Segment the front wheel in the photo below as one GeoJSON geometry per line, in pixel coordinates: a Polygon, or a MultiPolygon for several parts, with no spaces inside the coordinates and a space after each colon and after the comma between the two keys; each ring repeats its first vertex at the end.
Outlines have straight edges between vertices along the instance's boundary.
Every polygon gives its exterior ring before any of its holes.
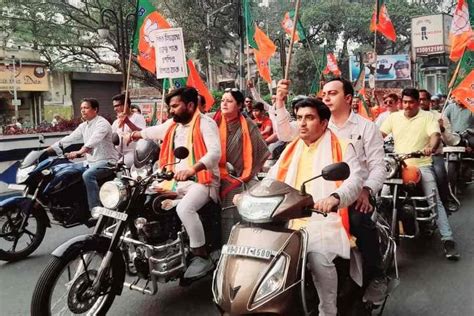
{"type": "Polygon", "coordinates": [[[11,208],[7,208],[0,211],[0,260],[9,261],[16,261],[25,258],[38,248],[42,241],[45,235],[47,224],[45,220],[38,212],[33,212],[30,216],[26,215],[18,205],[11,208]]]}
{"type": "Polygon", "coordinates": [[[114,300],[116,295],[112,289],[113,278],[112,277],[113,273],[110,268],[97,290],[93,290],[92,286],[99,270],[100,265],[105,255],[105,250],[98,247],[88,247],[89,249],[77,248],[62,257],[53,257],[41,275],[36,285],[33,295],[31,306],[31,315],[35,316],[44,315],[105,315],[110,308],[114,300]]]}

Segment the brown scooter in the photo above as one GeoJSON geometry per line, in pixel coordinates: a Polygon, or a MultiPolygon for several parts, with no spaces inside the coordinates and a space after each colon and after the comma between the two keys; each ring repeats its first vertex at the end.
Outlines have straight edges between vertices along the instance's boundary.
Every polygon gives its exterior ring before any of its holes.
{"type": "MultiPolygon", "coordinates": [[[[242,195],[237,206],[243,222],[236,224],[233,228],[227,244],[223,246],[221,256],[214,274],[212,287],[214,300],[220,312],[225,315],[270,314],[280,315],[317,314],[318,306],[317,295],[306,262],[308,234],[305,229],[294,230],[287,228],[291,219],[310,217],[313,211],[324,216],[328,215],[313,209],[314,203],[312,196],[306,193],[305,183],[320,177],[330,181],[346,180],[350,173],[347,163],[337,163],[325,167],[320,175],[304,182],[300,191],[282,182],[266,179],[256,185],[242,195]]],[[[363,290],[350,280],[348,260],[340,260],[342,264],[336,262],[338,273],[338,313],[342,315],[353,315],[370,314],[375,307],[362,303],[363,290]],[[341,270],[346,271],[345,275],[341,270]]],[[[391,237],[388,225],[377,218],[377,227],[383,227],[381,237],[384,263],[391,268],[396,260],[395,255],[396,245],[391,237]]],[[[393,290],[397,283],[391,281],[389,292],[393,290]]],[[[396,271],[396,280],[398,280],[398,271],[396,271]]]]}

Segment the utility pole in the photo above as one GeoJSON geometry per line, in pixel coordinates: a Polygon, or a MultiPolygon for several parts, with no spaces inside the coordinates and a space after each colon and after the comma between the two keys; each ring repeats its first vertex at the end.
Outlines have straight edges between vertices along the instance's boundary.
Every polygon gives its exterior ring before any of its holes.
{"type": "Polygon", "coordinates": [[[240,42],[239,53],[239,88],[242,92],[243,91],[245,86],[244,83],[244,64],[243,60],[244,50],[244,27],[242,11],[242,5],[241,0],[239,0],[238,3],[239,17],[238,15],[239,29],[240,42]]]}

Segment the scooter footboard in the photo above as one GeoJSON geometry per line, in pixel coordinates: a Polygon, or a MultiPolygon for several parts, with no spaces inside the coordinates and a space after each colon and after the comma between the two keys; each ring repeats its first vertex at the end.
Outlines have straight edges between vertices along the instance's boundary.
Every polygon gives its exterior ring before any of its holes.
{"type": "Polygon", "coordinates": [[[286,314],[295,309],[295,304],[300,305],[299,297],[301,278],[302,254],[306,240],[301,232],[279,227],[251,226],[244,224],[238,224],[233,228],[227,244],[223,246],[222,253],[216,270],[214,274],[213,287],[214,301],[222,312],[233,314],[266,313],[286,314]]]}

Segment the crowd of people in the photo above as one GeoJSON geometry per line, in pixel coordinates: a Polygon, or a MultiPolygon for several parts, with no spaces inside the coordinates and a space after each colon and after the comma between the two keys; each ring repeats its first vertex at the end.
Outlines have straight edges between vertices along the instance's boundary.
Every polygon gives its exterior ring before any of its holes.
{"type": "MultiPolygon", "coordinates": [[[[248,96],[237,89],[225,89],[218,112],[205,114],[204,99],[195,88],[186,87],[173,90],[165,97],[171,119],[155,126],[147,127],[143,115],[131,110],[131,103],[123,94],[113,97],[112,103],[118,118],[111,124],[99,115],[99,103],[93,98],[84,99],[81,104],[81,114],[84,121],[77,129],[59,141],[65,143],[82,138],[85,144],[81,149],[67,154],[70,159],[85,155],[89,168],[84,174],[90,208],[100,204],[97,180],[111,172],[101,167],[111,160],[116,161],[121,155],[126,165],[131,166],[133,162],[134,142],[140,139],[150,139],[161,143],[160,168],[175,161],[173,149],[182,146],[187,147],[191,155],[174,166],[175,180],[162,182],[155,190],[174,194],[180,201],[177,207],[177,212],[189,236],[194,258],[184,277],[195,278],[207,273],[214,267],[206,249],[204,229],[197,213],[200,208],[210,201],[226,203],[239,198],[243,183],[251,184],[267,159],[273,155],[277,162],[268,172],[267,177],[281,181],[297,188],[312,175],[320,174],[325,165],[345,160],[351,168],[350,178],[342,182],[330,182],[321,178],[309,184],[307,190],[313,197],[317,209],[330,215],[326,217],[315,216],[291,223],[293,228],[305,226],[309,232],[308,258],[315,284],[320,295],[320,314],[337,315],[337,275],[333,261],[335,257],[350,258],[350,236],[355,236],[357,245],[364,260],[364,280],[369,285],[365,294],[367,300],[378,304],[384,299],[387,288],[386,277],[380,268],[381,257],[375,225],[371,218],[374,207],[374,196],[381,191],[386,177],[384,158],[384,137],[392,137],[396,153],[424,151],[425,157],[407,160],[406,164],[418,166],[421,171],[423,188],[426,193],[436,191],[437,224],[440,232],[446,259],[457,260],[459,256],[447,215],[446,171],[441,153],[443,143],[449,144],[451,131],[461,131],[474,126],[472,113],[456,102],[450,101],[441,115],[438,100],[427,91],[407,88],[399,95],[392,93],[385,95],[377,116],[369,120],[356,113],[357,108],[352,83],[339,77],[327,82],[319,96],[298,96],[292,100],[290,112],[287,107],[291,81],[281,79],[269,105],[257,92],[252,82],[248,82],[248,96]],[[121,137],[121,143],[115,147],[112,143],[113,132],[121,137]],[[277,148],[283,149],[277,158],[277,148]]],[[[58,150],[59,142],[50,146],[50,151],[58,150]]]]}

